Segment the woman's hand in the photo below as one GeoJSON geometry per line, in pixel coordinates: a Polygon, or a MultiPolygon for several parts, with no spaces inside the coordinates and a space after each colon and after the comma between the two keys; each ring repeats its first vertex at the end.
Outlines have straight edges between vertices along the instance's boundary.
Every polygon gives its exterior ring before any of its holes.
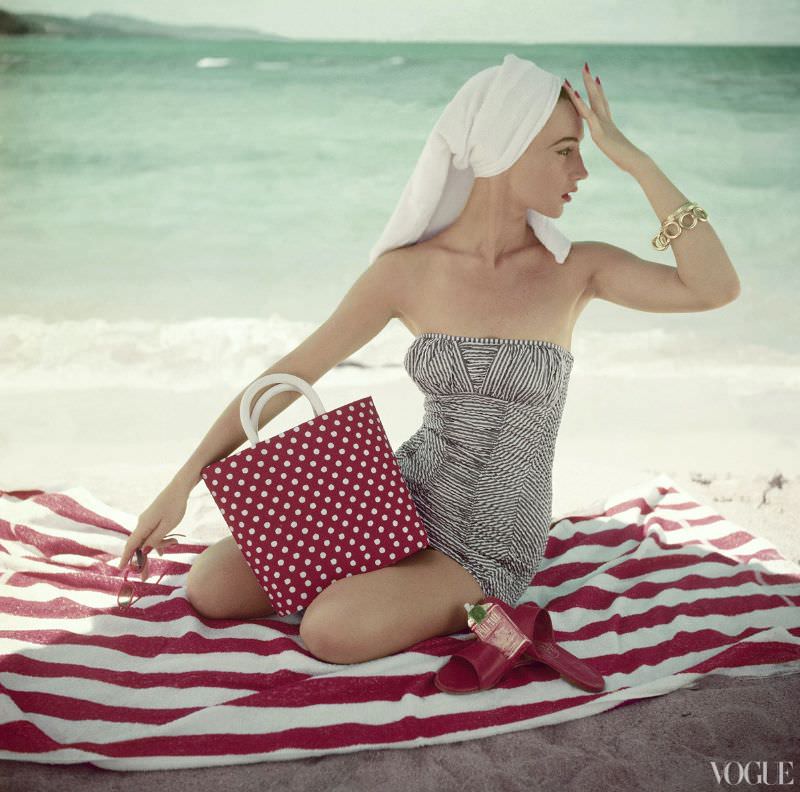
{"type": "Polygon", "coordinates": [[[165,488],[147,509],[139,517],[137,527],[129,537],[122,553],[118,568],[122,571],[138,548],[154,547],[159,552],[159,546],[163,538],[173,530],[182,520],[186,511],[188,500],[188,494],[185,488],[173,482],[165,488]]]}
{"type": "Polygon", "coordinates": [[[628,140],[612,121],[609,105],[602,86],[591,75],[586,63],[583,70],[584,85],[590,103],[589,107],[566,80],[566,86],[571,99],[580,116],[588,122],[591,137],[600,150],[613,162],[624,171],[629,171],[647,155],[628,140]]]}

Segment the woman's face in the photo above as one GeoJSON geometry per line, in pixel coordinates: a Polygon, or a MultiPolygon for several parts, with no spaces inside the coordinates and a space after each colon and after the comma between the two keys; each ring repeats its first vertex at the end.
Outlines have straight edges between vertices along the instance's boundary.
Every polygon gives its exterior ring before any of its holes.
{"type": "Polygon", "coordinates": [[[583,121],[570,100],[560,99],[547,122],[531,142],[525,152],[509,169],[509,184],[512,192],[522,206],[530,208],[548,217],[560,217],[568,201],[561,196],[576,189],[578,181],[589,177],[579,150],[579,141],[583,139],[583,121]]]}

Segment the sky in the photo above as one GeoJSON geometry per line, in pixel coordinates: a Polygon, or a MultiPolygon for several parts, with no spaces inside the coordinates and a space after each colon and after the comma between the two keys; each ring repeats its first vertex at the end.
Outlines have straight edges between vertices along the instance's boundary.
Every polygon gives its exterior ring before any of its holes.
{"type": "Polygon", "coordinates": [[[268,0],[81,0],[0,0],[0,8],[13,12],[42,13],[79,17],[94,13],[124,14],[163,23],[245,27],[295,38],[386,41],[393,40],[600,43],[739,44],[800,44],[800,0],[604,0],[392,0],[300,0],[296,2],[268,0]]]}

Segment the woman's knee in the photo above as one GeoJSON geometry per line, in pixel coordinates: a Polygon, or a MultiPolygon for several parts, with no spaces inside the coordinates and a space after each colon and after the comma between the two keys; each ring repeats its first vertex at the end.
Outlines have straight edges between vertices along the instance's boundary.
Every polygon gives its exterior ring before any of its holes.
{"type": "Polygon", "coordinates": [[[300,623],[300,636],[311,654],[324,661],[334,663],[348,663],[364,662],[393,654],[432,636],[452,633],[464,628],[466,620],[463,605],[477,584],[459,568],[460,576],[438,555],[420,556],[392,567],[338,580],[325,589],[310,603],[300,623]]]}
{"type": "Polygon", "coordinates": [[[332,597],[313,610],[313,601],[301,620],[299,632],[305,646],[314,657],[325,662],[336,664],[349,664],[365,662],[384,657],[406,649],[420,641],[438,634],[448,634],[461,626],[441,628],[433,626],[436,621],[441,619],[441,614],[431,614],[430,619],[422,612],[411,614],[398,614],[375,607],[374,603],[364,602],[355,606],[349,606],[347,597],[337,599],[332,597]]]}
{"type": "Polygon", "coordinates": [[[266,594],[244,558],[233,537],[227,537],[205,549],[195,560],[189,571],[186,584],[186,597],[197,612],[206,618],[249,618],[267,616],[275,612],[266,594]]]}
{"type": "Polygon", "coordinates": [[[209,618],[215,618],[216,611],[215,604],[219,604],[218,591],[217,570],[215,570],[214,561],[213,545],[207,548],[196,557],[190,568],[186,582],[186,595],[189,602],[198,613],[209,618]]]}
{"type": "Polygon", "coordinates": [[[368,626],[365,621],[369,616],[362,613],[342,613],[325,603],[319,607],[306,609],[300,622],[299,633],[304,645],[313,656],[325,662],[337,664],[348,664],[363,661],[364,652],[370,642],[368,626]]]}

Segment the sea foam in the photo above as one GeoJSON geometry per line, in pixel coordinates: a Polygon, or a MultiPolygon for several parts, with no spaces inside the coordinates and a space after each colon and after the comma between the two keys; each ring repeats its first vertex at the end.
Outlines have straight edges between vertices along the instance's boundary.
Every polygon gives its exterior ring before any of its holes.
{"type": "MultiPolygon", "coordinates": [[[[295,348],[317,329],[318,323],[291,321],[275,313],[265,318],[200,318],[186,321],[108,320],[99,318],[53,321],[20,313],[0,318],[0,376],[6,391],[116,387],[156,388],[188,391],[228,385],[243,386],[295,348]]],[[[598,331],[576,328],[571,349],[574,357],[573,374],[602,377],[611,388],[634,380],[641,381],[688,380],[707,378],[725,382],[738,393],[751,394],[774,389],[800,390],[800,355],[751,344],[720,343],[692,331],[672,331],[660,327],[637,332],[598,331]]],[[[364,381],[402,375],[404,356],[415,337],[399,320],[393,319],[377,336],[336,366],[336,377],[364,381]]]]}

